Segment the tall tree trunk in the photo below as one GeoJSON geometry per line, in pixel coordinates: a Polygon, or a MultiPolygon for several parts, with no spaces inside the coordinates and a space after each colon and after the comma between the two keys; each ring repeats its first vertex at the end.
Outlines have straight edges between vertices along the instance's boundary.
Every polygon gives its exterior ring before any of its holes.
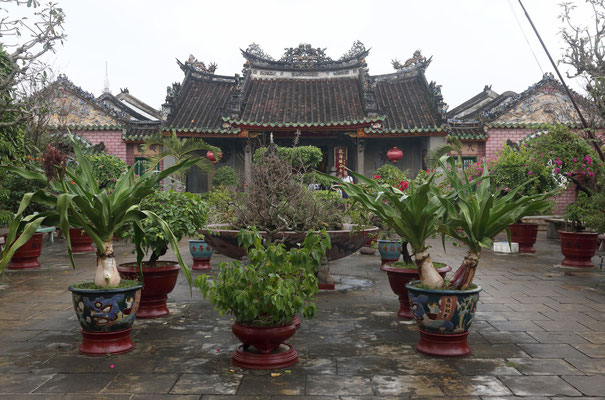
{"type": "Polygon", "coordinates": [[[97,252],[97,268],[94,281],[97,286],[101,287],[118,286],[120,282],[120,277],[117,270],[116,261],[114,255],[112,240],[104,243],[105,248],[105,252],[101,254],[97,252]]]}
{"type": "Polygon", "coordinates": [[[480,254],[474,252],[469,250],[462,263],[450,282],[449,286],[453,289],[463,290],[467,288],[472,284],[473,280],[479,260],[480,254]]]}
{"type": "Polygon", "coordinates": [[[420,277],[420,280],[422,284],[429,288],[434,289],[442,288],[444,284],[443,278],[439,274],[434,267],[427,249],[422,250],[424,251],[413,253],[420,277]]]}

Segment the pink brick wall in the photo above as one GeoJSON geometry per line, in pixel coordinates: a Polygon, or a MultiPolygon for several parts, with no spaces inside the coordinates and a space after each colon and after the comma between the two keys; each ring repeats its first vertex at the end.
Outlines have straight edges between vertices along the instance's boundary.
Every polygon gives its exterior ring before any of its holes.
{"type": "Polygon", "coordinates": [[[495,128],[488,128],[488,138],[485,144],[485,156],[489,159],[497,156],[499,151],[503,148],[509,138],[512,142],[518,142],[534,131],[535,130],[517,129],[495,128]]]}
{"type": "Polygon", "coordinates": [[[80,131],[76,133],[90,141],[93,144],[104,143],[107,153],[118,157],[128,163],[126,143],[123,142],[122,137],[122,130],[118,131],[80,131]]]}
{"type": "Polygon", "coordinates": [[[565,207],[576,200],[577,193],[576,189],[576,185],[572,183],[562,194],[554,197],[555,203],[555,208],[554,213],[558,215],[563,215],[565,212],[565,207]]]}

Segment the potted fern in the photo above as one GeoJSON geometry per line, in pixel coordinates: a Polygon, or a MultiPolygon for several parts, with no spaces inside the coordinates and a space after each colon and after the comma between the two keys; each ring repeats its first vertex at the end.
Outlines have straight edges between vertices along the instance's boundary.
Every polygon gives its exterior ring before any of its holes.
{"type": "Polygon", "coordinates": [[[196,161],[186,159],[158,173],[148,172],[136,179],[132,166],[117,180],[114,190],[109,193],[106,188],[100,189],[94,176],[90,162],[84,157],[78,145],[73,141],[74,159],[68,163],[68,156],[49,144],[44,154],[43,170],[39,168],[29,169],[10,167],[4,167],[9,172],[37,182],[48,184],[48,188],[24,194],[19,210],[10,225],[7,240],[0,262],[0,272],[6,267],[17,250],[35,234],[37,228],[42,224],[61,228],[65,235],[71,264],[75,267],[69,236],[69,225],[80,226],[93,240],[96,246],[97,265],[94,280],[70,286],[76,313],[82,329],[82,344],[78,347],[81,353],[89,355],[101,355],[122,353],[131,350],[133,346],[130,335],[140,300],[141,284],[136,281],[122,281],[117,269],[113,246],[114,234],[119,231],[127,224],[133,223],[137,262],[140,267],[144,253],[142,247],[143,228],[142,221],[146,219],[153,220],[166,236],[177,257],[179,264],[190,282],[190,271],[183,261],[178,250],[178,243],[167,223],[151,211],[143,210],[140,206],[141,201],[156,190],[160,181],[172,173],[189,167],[196,161]],[[47,211],[26,216],[22,213],[30,203],[42,203],[48,207],[47,211]]]}

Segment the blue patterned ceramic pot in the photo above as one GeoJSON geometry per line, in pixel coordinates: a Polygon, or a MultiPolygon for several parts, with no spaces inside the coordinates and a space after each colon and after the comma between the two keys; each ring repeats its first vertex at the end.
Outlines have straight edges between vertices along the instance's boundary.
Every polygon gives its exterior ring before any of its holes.
{"type": "Polygon", "coordinates": [[[110,289],[83,289],[70,286],[69,289],[72,293],[74,308],[81,326],[85,331],[92,332],[112,332],[125,330],[131,328],[135,320],[135,316],[140,304],[142,285],[139,284],[131,287],[110,289]]]}
{"type": "Polygon", "coordinates": [[[399,260],[401,254],[402,248],[402,244],[401,240],[378,240],[378,247],[382,260],[392,262],[399,260]]]}
{"type": "Polygon", "coordinates": [[[479,286],[475,289],[462,291],[454,290],[420,289],[414,285],[421,281],[413,281],[405,285],[407,287],[411,310],[420,330],[427,332],[441,334],[457,334],[467,332],[471,325],[479,298],[479,292],[483,289],[479,286]]]}
{"type": "Polygon", "coordinates": [[[214,251],[212,247],[204,240],[189,240],[189,247],[194,263],[192,267],[193,270],[207,270],[211,268],[210,263],[210,259],[214,251]]]}

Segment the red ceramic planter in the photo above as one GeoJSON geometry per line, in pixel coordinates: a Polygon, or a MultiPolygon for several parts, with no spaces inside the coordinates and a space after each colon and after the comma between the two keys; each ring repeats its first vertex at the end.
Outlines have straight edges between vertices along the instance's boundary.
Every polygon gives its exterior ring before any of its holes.
{"type": "Polygon", "coordinates": [[[571,232],[559,231],[562,252],[564,256],[564,259],[561,264],[565,266],[583,268],[595,267],[591,259],[595,254],[597,246],[598,234],[589,232],[571,232]]]}
{"type": "MultiPolygon", "coordinates": [[[[137,314],[137,318],[158,318],[170,314],[166,304],[168,295],[175,287],[180,269],[178,263],[170,261],[162,262],[156,262],[156,267],[149,267],[143,262],[143,272],[144,284],[139,308],[137,314]]],[[[136,263],[121,264],[117,267],[121,277],[125,279],[131,279],[135,280],[139,279],[139,270],[136,263]]]]}
{"type": "Polygon", "coordinates": [[[537,237],[538,228],[538,224],[530,224],[523,223],[519,224],[513,224],[509,226],[509,228],[511,235],[511,242],[519,243],[519,252],[526,253],[533,253],[536,251],[534,247],[537,237]]]}
{"type": "Polygon", "coordinates": [[[35,233],[28,241],[15,252],[7,268],[11,270],[18,270],[35,268],[39,268],[40,266],[38,259],[41,254],[43,233],[35,233]]]}
{"type": "MultiPolygon", "coordinates": [[[[406,288],[406,284],[414,280],[419,280],[419,275],[417,269],[410,269],[391,267],[390,264],[383,264],[380,269],[387,272],[390,286],[393,291],[399,298],[400,307],[397,314],[400,318],[407,319],[413,319],[413,315],[410,308],[408,293],[408,289],[406,288]]],[[[451,271],[451,267],[447,266],[437,269],[438,273],[444,278],[447,272],[451,271]]]]}
{"type": "Polygon", "coordinates": [[[233,365],[243,368],[254,369],[273,369],[284,368],[296,364],[298,360],[297,352],[291,345],[283,343],[292,336],[293,336],[297,328],[294,319],[290,324],[282,326],[268,327],[257,327],[245,325],[236,322],[232,327],[232,332],[243,344],[236,349],[232,356],[232,361],[233,365]]]}
{"type": "Polygon", "coordinates": [[[70,228],[69,233],[70,237],[70,241],[73,253],[86,253],[93,252],[96,250],[92,245],[92,239],[86,232],[81,229],[77,228],[70,228]]]}

